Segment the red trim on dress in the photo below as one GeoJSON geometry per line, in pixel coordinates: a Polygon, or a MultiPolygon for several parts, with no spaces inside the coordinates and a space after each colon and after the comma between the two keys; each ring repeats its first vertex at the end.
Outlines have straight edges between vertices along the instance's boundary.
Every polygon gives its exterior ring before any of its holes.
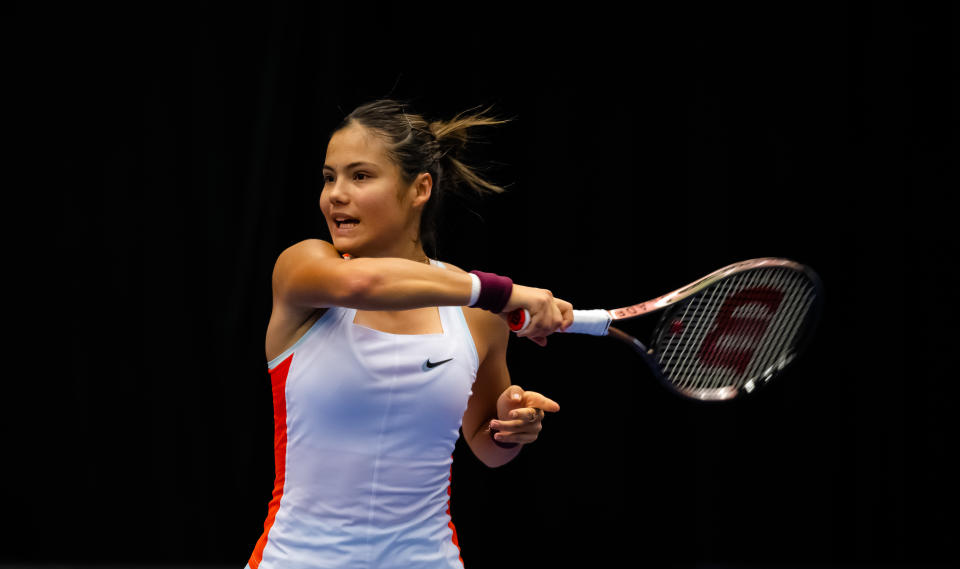
{"type": "MultiPolygon", "coordinates": [[[[450,513],[450,500],[448,498],[446,514],[451,517],[451,519],[448,523],[448,527],[452,530],[452,541],[458,550],[458,557],[462,566],[464,563],[462,557],[462,553],[459,546],[457,532],[452,520],[452,517],[450,513]]],[[[452,463],[451,465],[451,471],[448,480],[449,484],[448,485],[447,492],[448,496],[451,496],[452,472],[452,463]]]]}
{"type": "Polygon", "coordinates": [[[273,495],[268,507],[268,514],[264,524],[264,531],[257,543],[248,563],[251,569],[258,569],[268,539],[268,535],[276,516],[283,493],[285,478],[285,465],[287,438],[286,427],[286,413],[285,386],[293,355],[291,354],[285,360],[273,368],[270,372],[273,395],[275,431],[274,447],[275,453],[275,470],[276,474],[273,495]]]}

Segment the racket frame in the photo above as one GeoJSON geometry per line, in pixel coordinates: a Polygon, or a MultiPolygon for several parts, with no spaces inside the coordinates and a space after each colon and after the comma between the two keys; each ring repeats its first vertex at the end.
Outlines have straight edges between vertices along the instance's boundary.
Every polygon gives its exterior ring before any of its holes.
{"type": "MultiPolygon", "coordinates": [[[[743,389],[732,386],[725,386],[708,390],[696,390],[680,388],[665,376],[659,363],[654,356],[654,351],[635,337],[612,325],[616,322],[629,320],[665,309],[698,293],[723,278],[753,269],[782,267],[802,272],[809,278],[814,289],[814,302],[806,317],[804,333],[798,340],[791,362],[805,350],[810,341],[823,309],[823,286],[819,276],[809,267],[788,259],[767,257],[741,261],[721,268],[679,289],[648,301],[620,308],[607,310],[612,320],[606,334],[628,345],[642,357],[657,379],[674,393],[698,401],[725,401],[741,395],[741,391],[751,392],[783,371],[790,362],[783,363],[756,381],[745,383],[743,389]]],[[[665,323],[666,312],[655,327],[654,338],[665,323]]]]}
{"type": "Polygon", "coordinates": [[[819,279],[815,273],[806,266],[788,259],[768,257],[746,260],[723,267],[681,288],[651,300],[630,306],[608,310],[613,321],[628,320],[660,310],[696,294],[719,280],[732,275],[752,269],[763,268],[784,267],[804,272],[819,285],[819,279]]]}

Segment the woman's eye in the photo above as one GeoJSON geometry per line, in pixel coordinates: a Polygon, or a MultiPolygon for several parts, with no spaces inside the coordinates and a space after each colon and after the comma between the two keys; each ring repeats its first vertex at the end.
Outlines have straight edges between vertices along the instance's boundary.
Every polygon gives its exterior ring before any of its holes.
{"type": "Polygon", "coordinates": [[[331,183],[333,183],[333,176],[328,175],[324,175],[323,178],[324,184],[331,183]]]}
{"type": "Polygon", "coordinates": [[[359,181],[361,181],[369,177],[366,173],[358,172],[354,174],[354,178],[359,181]]]}

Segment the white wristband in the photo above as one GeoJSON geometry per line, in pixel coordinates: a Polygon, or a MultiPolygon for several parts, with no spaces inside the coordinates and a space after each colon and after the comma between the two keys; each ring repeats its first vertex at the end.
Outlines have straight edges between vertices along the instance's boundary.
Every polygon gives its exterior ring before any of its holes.
{"type": "Polygon", "coordinates": [[[472,281],[472,286],[470,299],[467,306],[471,306],[475,305],[480,295],[481,285],[479,277],[473,273],[469,273],[472,281]]]}

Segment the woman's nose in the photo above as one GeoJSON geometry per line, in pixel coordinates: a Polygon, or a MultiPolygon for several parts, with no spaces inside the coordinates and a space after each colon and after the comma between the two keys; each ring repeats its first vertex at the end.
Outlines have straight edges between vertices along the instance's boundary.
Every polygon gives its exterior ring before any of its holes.
{"type": "Polygon", "coordinates": [[[335,181],[326,184],[323,193],[330,202],[336,204],[342,204],[348,202],[348,195],[339,181],[335,181]]]}

